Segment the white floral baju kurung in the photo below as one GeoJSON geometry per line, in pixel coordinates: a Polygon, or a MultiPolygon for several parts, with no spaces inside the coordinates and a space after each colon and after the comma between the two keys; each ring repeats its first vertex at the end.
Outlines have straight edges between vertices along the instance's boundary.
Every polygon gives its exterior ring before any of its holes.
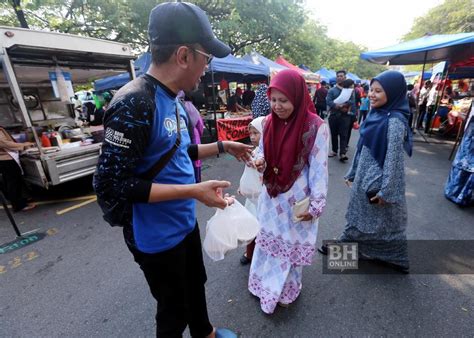
{"type": "MultiPolygon", "coordinates": [[[[262,228],[256,238],[256,245],[251,264],[248,287],[250,292],[260,298],[261,309],[268,314],[273,313],[277,303],[289,304],[296,300],[300,293],[302,286],[302,269],[304,265],[310,265],[314,255],[318,229],[318,218],[321,214],[325,206],[328,183],[328,173],[327,169],[329,133],[327,126],[324,122],[319,128],[309,158],[309,165],[305,166],[300,175],[291,188],[284,193],[279,194],[274,198],[270,197],[265,186],[260,196],[258,206],[258,219],[262,228]],[[292,207],[294,203],[302,200],[310,195],[310,206],[309,211],[313,216],[313,220],[294,223],[292,219],[292,207]]],[[[261,141],[259,149],[263,154],[263,142],[261,141]]]]}

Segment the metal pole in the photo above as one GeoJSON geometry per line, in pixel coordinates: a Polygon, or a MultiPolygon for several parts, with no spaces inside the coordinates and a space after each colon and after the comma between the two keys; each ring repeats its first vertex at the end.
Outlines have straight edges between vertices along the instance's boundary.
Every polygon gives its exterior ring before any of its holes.
{"type": "Polygon", "coordinates": [[[135,61],[131,60],[129,62],[129,68],[131,79],[132,80],[133,80],[137,77],[136,76],[134,65],[134,62],[135,61]]]}
{"type": "Polygon", "coordinates": [[[1,54],[2,63],[4,71],[12,93],[14,97],[18,103],[22,117],[23,122],[26,127],[30,128],[33,134],[35,142],[39,150],[41,155],[44,155],[40,140],[32,123],[25,104],[19,83],[18,83],[14,69],[7,52],[7,48],[2,48],[1,54]]]}
{"type": "MultiPolygon", "coordinates": [[[[419,93],[420,94],[423,87],[424,81],[423,81],[425,70],[426,63],[427,57],[427,51],[425,51],[422,72],[420,80],[419,93]]],[[[419,101],[417,98],[416,103],[416,113],[414,118],[412,127],[415,129],[416,129],[417,125],[417,121],[420,115],[420,112],[419,101]]],[[[420,135],[422,136],[426,143],[429,143],[424,135],[420,131],[420,135]]]]}
{"type": "MultiPolygon", "coordinates": [[[[213,111],[216,134],[215,139],[217,142],[217,128],[216,103],[217,105],[216,98],[215,87],[214,78],[214,74],[212,66],[212,61],[209,66],[210,66],[211,72],[212,93],[213,99],[213,111]]],[[[211,129],[211,134],[212,132],[212,127],[211,129]]],[[[212,133],[211,136],[212,138],[212,133]]]]}
{"type": "Polygon", "coordinates": [[[0,196],[1,202],[13,228],[17,236],[20,237],[21,235],[21,233],[15,221],[11,212],[8,208],[8,207],[5,196],[4,195],[2,191],[0,189],[0,196]]]}

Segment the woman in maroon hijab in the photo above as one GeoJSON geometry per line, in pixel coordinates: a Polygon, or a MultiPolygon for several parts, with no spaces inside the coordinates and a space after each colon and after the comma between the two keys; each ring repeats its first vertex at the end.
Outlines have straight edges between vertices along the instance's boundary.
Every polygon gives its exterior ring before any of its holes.
{"type": "Polygon", "coordinates": [[[265,188],[260,196],[258,208],[258,218],[262,228],[256,238],[256,245],[250,270],[249,283],[249,291],[260,299],[261,309],[266,313],[273,313],[276,305],[286,306],[296,300],[301,290],[302,266],[311,264],[315,249],[319,218],[325,206],[328,180],[327,165],[329,131],[326,124],[316,113],[304,80],[298,73],[292,70],[283,70],[272,79],[268,92],[272,112],[264,121],[263,136],[259,145],[260,158],[254,163],[263,174],[265,188]],[[295,202],[300,210],[296,211],[295,202]]]}

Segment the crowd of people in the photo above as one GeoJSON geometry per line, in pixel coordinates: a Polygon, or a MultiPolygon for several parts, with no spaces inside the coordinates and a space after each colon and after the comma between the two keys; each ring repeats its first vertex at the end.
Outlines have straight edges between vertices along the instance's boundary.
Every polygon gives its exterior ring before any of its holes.
{"type": "MultiPolygon", "coordinates": [[[[250,265],[248,290],[259,299],[264,313],[273,313],[278,305],[286,307],[296,300],[301,292],[303,267],[311,264],[315,253],[319,219],[325,209],[328,186],[328,158],[339,152],[340,160],[346,162],[349,134],[361,110],[364,121],[352,164],[345,178],[351,197],[346,218],[347,224],[338,241],[361,242],[361,253],[369,258],[386,262],[399,271],[408,272],[405,231],[407,222],[405,196],[403,150],[411,155],[410,111],[405,80],[400,73],[393,71],[384,72],[372,80],[370,87],[365,90],[345,78],[345,71],[338,72],[336,86],[328,90],[323,86],[312,101],[303,77],[293,70],[283,70],[273,77],[269,85],[260,84],[252,100],[245,98],[251,107],[254,119],[249,126],[252,146],[230,141],[220,141],[209,144],[199,144],[200,127],[193,118],[193,108],[180,100],[180,92],[193,91],[212,56],[225,57],[231,50],[214,36],[206,14],[196,5],[178,2],[159,4],[150,13],[149,32],[152,63],[147,74],[132,81],[116,93],[104,117],[105,139],[94,180],[94,187],[106,220],[113,225],[123,225],[125,242],[144,273],[152,294],[158,304],[156,316],[157,336],[180,336],[188,325],[192,336],[207,337],[236,337],[232,331],[213,327],[207,315],[205,292],[206,273],[203,262],[200,237],[195,211],[195,199],[210,207],[224,208],[233,200],[221,192],[231,183],[213,180],[201,182],[196,167],[199,160],[225,151],[260,173],[260,195],[251,197],[252,210],[261,228],[254,242],[250,244],[240,262],[250,265]],[[353,95],[345,99],[339,96],[346,89],[353,89],[353,95]],[[184,22],[194,28],[192,32],[180,28],[184,22]],[[329,124],[323,121],[327,111],[329,124]],[[333,141],[329,153],[329,139],[333,141]]],[[[243,93],[238,92],[230,103],[238,108],[243,102],[243,93]]],[[[322,254],[328,253],[324,245],[319,249],[322,254]]]]}

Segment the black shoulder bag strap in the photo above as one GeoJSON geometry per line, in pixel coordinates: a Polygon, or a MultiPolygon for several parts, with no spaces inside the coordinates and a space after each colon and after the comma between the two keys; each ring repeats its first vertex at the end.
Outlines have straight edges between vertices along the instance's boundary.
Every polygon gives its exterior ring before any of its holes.
{"type": "Polygon", "coordinates": [[[140,179],[141,178],[148,180],[153,180],[158,174],[168,163],[171,159],[174,154],[181,144],[181,136],[180,119],[180,115],[178,111],[178,103],[176,103],[176,112],[177,134],[177,138],[175,143],[171,149],[165,154],[155,163],[151,169],[140,175],[140,179]]]}

